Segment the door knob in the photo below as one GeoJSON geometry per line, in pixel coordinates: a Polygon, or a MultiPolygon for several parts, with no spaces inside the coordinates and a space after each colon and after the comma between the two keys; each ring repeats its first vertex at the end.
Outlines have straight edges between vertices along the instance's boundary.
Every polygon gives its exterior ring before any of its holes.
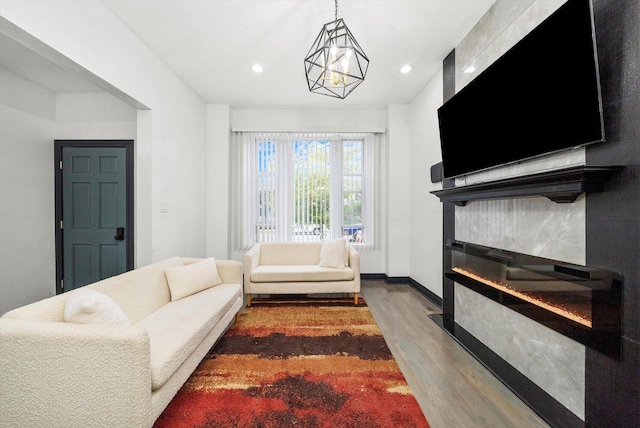
{"type": "Polygon", "coordinates": [[[116,229],[116,236],[113,238],[116,240],[120,241],[124,240],[124,227],[120,227],[116,229]]]}

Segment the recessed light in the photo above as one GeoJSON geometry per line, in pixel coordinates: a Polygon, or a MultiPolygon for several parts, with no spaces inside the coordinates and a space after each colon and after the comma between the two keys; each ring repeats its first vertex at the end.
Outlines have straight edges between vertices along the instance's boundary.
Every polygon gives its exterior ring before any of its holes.
{"type": "Polygon", "coordinates": [[[259,64],[255,64],[254,66],[253,64],[252,70],[256,73],[261,73],[263,72],[263,68],[259,64]]]}
{"type": "Polygon", "coordinates": [[[412,69],[413,67],[410,65],[404,65],[400,70],[400,72],[404,74],[409,73],[412,69]]]}
{"type": "Polygon", "coordinates": [[[474,73],[472,72],[476,71],[476,69],[474,66],[470,66],[466,68],[463,72],[467,74],[474,73]]]}

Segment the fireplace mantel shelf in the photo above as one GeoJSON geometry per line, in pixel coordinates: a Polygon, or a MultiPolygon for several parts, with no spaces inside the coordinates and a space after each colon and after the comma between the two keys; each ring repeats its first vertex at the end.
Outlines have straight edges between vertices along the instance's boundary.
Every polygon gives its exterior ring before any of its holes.
{"type": "Polygon", "coordinates": [[[585,165],[538,173],[470,185],[454,187],[430,192],[440,198],[441,202],[451,202],[459,206],[465,206],[469,201],[478,200],[515,198],[537,196],[542,196],[558,203],[572,203],[583,193],[603,191],[604,183],[615,173],[622,170],[625,166],[586,166],[585,165]]]}

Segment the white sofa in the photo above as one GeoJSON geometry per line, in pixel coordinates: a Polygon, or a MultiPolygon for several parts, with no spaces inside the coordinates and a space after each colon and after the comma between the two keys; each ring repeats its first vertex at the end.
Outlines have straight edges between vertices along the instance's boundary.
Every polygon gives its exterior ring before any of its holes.
{"type": "Polygon", "coordinates": [[[151,427],[155,421],[217,340],[226,330],[243,305],[242,286],[242,263],[235,261],[215,260],[221,284],[172,301],[170,288],[165,275],[165,269],[191,264],[200,259],[183,259],[175,257],[85,286],[111,298],[130,320],[131,327],[65,322],[65,304],[68,298],[84,289],[74,290],[30,304],[6,313],[0,319],[0,426],[23,427],[151,427]]]}
{"type": "Polygon", "coordinates": [[[354,303],[357,304],[360,287],[360,263],[358,251],[350,243],[345,243],[344,267],[329,267],[321,266],[321,254],[323,242],[283,242],[279,243],[263,243],[255,244],[244,256],[244,291],[247,296],[247,305],[251,306],[251,294],[294,294],[337,293],[354,293],[354,303]]]}

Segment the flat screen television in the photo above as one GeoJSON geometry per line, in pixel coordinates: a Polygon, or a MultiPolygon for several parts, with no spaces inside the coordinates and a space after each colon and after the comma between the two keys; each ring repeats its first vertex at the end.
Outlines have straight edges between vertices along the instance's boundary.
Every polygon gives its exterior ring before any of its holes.
{"type": "Polygon", "coordinates": [[[604,126],[592,6],[591,0],[569,0],[438,109],[438,113],[444,178],[453,178],[550,153],[604,141],[604,126]]]}

